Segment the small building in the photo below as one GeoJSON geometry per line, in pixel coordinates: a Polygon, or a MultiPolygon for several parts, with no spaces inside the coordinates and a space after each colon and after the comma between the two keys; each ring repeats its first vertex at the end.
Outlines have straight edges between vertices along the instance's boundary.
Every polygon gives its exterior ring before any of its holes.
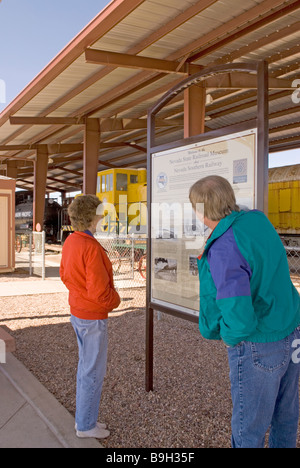
{"type": "Polygon", "coordinates": [[[1,176],[0,177],[0,273],[11,272],[15,270],[15,196],[16,180],[1,176]]]}

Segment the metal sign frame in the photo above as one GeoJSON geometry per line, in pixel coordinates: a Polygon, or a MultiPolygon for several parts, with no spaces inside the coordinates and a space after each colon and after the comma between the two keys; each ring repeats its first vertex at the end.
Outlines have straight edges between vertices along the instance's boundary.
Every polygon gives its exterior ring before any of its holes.
{"type": "Polygon", "coordinates": [[[205,69],[187,78],[173,88],[167,93],[148,111],[147,158],[147,173],[148,227],[147,270],[146,324],[146,391],[153,391],[154,319],[154,310],[194,322],[199,322],[197,317],[176,309],[175,303],[173,308],[151,302],[152,270],[151,260],[152,256],[151,242],[152,222],[152,211],[151,207],[152,197],[152,155],[163,151],[203,142],[252,129],[257,129],[257,153],[256,176],[256,207],[266,213],[268,209],[268,162],[269,140],[269,113],[268,90],[268,64],[264,61],[228,64],[205,69]],[[175,97],[191,86],[201,83],[213,75],[220,75],[233,72],[243,72],[257,75],[257,118],[247,122],[212,131],[163,145],[156,145],[155,136],[155,123],[156,115],[175,97]]]}

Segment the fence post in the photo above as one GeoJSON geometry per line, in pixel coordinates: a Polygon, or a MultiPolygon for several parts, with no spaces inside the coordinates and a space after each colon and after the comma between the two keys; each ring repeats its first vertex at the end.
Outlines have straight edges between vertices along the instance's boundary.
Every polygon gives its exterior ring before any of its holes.
{"type": "Polygon", "coordinates": [[[33,238],[33,234],[32,231],[29,235],[29,276],[32,276],[32,246],[33,238]]]}
{"type": "Polygon", "coordinates": [[[45,280],[45,231],[42,231],[42,280],[45,280]]]}
{"type": "Polygon", "coordinates": [[[131,253],[132,261],[132,279],[134,279],[134,263],[135,259],[134,244],[134,239],[132,236],[132,249],[131,253]]]}

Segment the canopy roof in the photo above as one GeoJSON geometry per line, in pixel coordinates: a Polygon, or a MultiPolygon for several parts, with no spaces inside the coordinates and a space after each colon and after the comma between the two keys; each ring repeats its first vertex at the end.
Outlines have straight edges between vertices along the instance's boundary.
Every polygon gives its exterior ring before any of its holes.
{"type": "MultiPolygon", "coordinates": [[[[270,152],[300,147],[300,91],[294,90],[300,83],[299,67],[300,51],[299,39],[300,19],[300,0],[225,0],[114,0],[64,48],[8,106],[0,115],[0,169],[5,169],[7,164],[17,167],[17,186],[31,189],[34,183],[33,168],[37,145],[48,145],[49,159],[47,191],[73,191],[81,189],[83,177],[83,147],[85,118],[100,118],[101,144],[99,159],[99,170],[115,167],[146,167],[147,130],[146,123],[147,110],[164,94],[187,76],[205,67],[228,63],[266,60],[269,65],[270,152]]],[[[229,74],[210,78],[206,83],[206,131],[217,129],[255,119],[257,94],[255,77],[249,74],[229,74]]],[[[179,95],[163,109],[157,123],[157,137],[159,144],[177,140],[183,137],[183,95],[179,95]]]]}

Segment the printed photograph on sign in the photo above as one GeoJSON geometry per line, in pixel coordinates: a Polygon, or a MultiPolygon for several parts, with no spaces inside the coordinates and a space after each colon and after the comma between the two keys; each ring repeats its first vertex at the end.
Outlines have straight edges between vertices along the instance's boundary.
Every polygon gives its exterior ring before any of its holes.
{"type": "Polygon", "coordinates": [[[177,282],[177,261],[178,260],[159,257],[160,258],[155,258],[154,264],[154,274],[155,278],[164,280],[165,281],[177,282]]]}

